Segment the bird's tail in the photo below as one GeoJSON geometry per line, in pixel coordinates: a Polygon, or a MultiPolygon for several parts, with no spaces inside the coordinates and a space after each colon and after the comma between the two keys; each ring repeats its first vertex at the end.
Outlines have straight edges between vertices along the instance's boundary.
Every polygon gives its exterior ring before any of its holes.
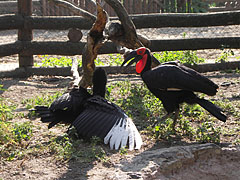
{"type": "Polygon", "coordinates": [[[48,127],[49,129],[51,128],[59,122],[55,116],[53,112],[51,112],[49,108],[46,106],[36,106],[32,109],[29,110],[36,113],[38,117],[40,117],[42,122],[45,123],[49,123],[48,127]]]}
{"type": "Polygon", "coordinates": [[[204,99],[197,98],[197,103],[202,107],[207,110],[207,111],[218,119],[224,122],[226,122],[227,116],[222,113],[222,109],[215,105],[209,101],[204,99]]]}

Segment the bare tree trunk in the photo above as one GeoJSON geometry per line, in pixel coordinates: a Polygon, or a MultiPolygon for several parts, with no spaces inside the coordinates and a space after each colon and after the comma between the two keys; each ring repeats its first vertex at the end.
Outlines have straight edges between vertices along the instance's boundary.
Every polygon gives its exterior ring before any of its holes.
{"type": "Polygon", "coordinates": [[[104,43],[104,39],[103,32],[105,28],[106,22],[107,24],[108,18],[107,13],[103,10],[101,6],[98,3],[97,8],[97,18],[93,26],[90,30],[87,37],[87,43],[85,47],[84,48],[82,58],[83,72],[83,76],[80,82],[80,86],[87,88],[87,87],[92,85],[92,78],[95,67],[94,61],[97,57],[98,53],[98,51],[102,46],[104,43]]]}

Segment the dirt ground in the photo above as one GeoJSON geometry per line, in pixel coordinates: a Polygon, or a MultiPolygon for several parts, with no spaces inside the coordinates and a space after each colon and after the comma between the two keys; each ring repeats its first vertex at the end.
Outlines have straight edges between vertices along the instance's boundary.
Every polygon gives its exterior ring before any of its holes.
{"type": "MultiPolygon", "coordinates": [[[[144,144],[141,150],[130,152],[126,155],[122,155],[114,151],[107,150],[107,154],[109,158],[108,163],[94,161],[87,163],[83,163],[76,161],[71,161],[63,163],[56,160],[50,155],[44,155],[13,161],[5,161],[0,163],[0,179],[6,180],[23,179],[60,179],[76,180],[93,179],[209,179],[213,180],[218,179],[236,179],[240,177],[240,147],[232,145],[235,139],[240,139],[239,126],[239,121],[240,117],[234,117],[228,112],[228,119],[226,123],[219,122],[218,125],[228,129],[238,128],[238,134],[231,135],[226,134],[221,137],[221,143],[219,147],[221,153],[214,153],[207,159],[203,156],[199,156],[193,151],[191,161],[183,162],[181,153],[177,159],[178,160],[167,157],[163,165],[158,163],[171,151],[174,156],[176,150],[170,148],[181,146],[187,147],[192,145],[183,141],[169,144],[165,142],[156,142],[143,135],[144,144]],[[158,162],[155,157],[146,155],[154,151],[158,152],[163,151],[158,162]],[[140,157],[142,166],[132,163],[140,157]],[[171,170],[163,173],[161,170],[163,166],[171,170]],[[175,167],[176,171],[172,171],[175,167]]],[[[44,93],[55,94],[56,91],[64,91],[71,81],[71,77],[64,77],[58,76],[54,77],[36,76],[27,78],[19,79],[5,78],[0,80],[0,84],[3,84],[6,91],[1,91],[1,97],[9,100],[9,103],[13,103],[18,105],[16,112],[20,112],[27,113],[27,110],[21,103],[23,99],[31,98],[44,93]]],[[[215,96],[215,100],[224,98],[229,100],[234,104],[239,105],[240,99],[240,73],[209,72],[204,74],[220,86],[219,93],[215,96]]],[[[46,133],[61,134],[66,131],[66,127],[58,127],[48,130],[46,125],[41,125],[39,119],[33,122],[36,126],[42,126],[41,130],[34,129],[34,138],[30,142],[32,143],[48,141],[41,136],[46,133]]],[[[134,83],[140,80],[139,76],[135,75],[121,75],[109,75],[109,83],[127,78],[134,83]]],[[[13,121],[30,121],[25,118],[18,118],[13,121]]],[[[235,107],[240,110],[240,107],[235,107]]]]}

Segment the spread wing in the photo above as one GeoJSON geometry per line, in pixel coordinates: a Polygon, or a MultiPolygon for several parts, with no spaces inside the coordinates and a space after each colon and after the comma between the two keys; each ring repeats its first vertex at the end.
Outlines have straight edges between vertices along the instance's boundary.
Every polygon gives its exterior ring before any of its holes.
{"type": "Polygon", "coordinates": [[[150,88],[152,88],[164,90],[172,90],[176,89],[183,90],[187,90],[197,92],[201,92],[210,95],[215,95],[217,91],[218,86],[213,82],[206,77],[202,75],[194,70],[187,67],[179,64],[176,62],[168,62],[170,63],[165,63],[155,68],[154,68],[150,71],[145,72],[142,76],[143,80],[147,85],[150,88]]]}
{"type": "Polygon", "coordinates": [[[85,100],[92,96],[87,92],[87,90],[81,87],[78,89],[73,89],[68,93],[66,93],[61,96],[54,101],[53,102],[50,107],[50,110],[54,111],[58,110],[71,111],[78,111],[79,108],[84,105],[85,102],[85,100]]]}
{"type": "Polygon", "coordinates": [[[88,99],[86,104],[85,109],[75,120],[72,125],[76,128],[79,135],[85,137],[89,138],[93,136],[97,136],[104,140],[104,143],[107,144],[109,143],[111,149],[115,148],[116,150],[122,147],[124,147],[128,144],[130,150],[136,149],[140,148],[142,144],[142,140],[140,135],[136,127],[131,119],[124,113],[122,109],[113,103],[109,102],[105,99],[99,96],[95,96],[88,99]]]}
{"type": "Polygon", "coordinates": [[[72,123],[79,114],[83,111],[84,105],[84,104],[89,97],[91,97],[91,96],[87,91],[86,89],[82,88],[78,89],[74,89],[69,92],[64,94],[58,98],[52,103],[50,107],[44,106],[34,106],[36,107],[30,111],[35,111],[41,119],[42,123],[49,123],[48,128],[52,127],[60,122],[65,123],[72,123]]]}

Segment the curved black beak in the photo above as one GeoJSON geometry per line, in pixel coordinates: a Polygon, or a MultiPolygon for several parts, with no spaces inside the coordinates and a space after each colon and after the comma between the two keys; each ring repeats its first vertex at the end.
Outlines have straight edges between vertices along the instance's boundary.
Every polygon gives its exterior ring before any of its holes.
{"type": "Polygon", "coordinates": [[[138,62],[141,58],[142,60],[142,56],[137,54],[137,51],[133,50],[135,51],[133,51],[130,53],[129,54],[125,59],[121,66],[122,68],[124,65],[125,64],[129,61],[131,61],[125,66],[129,66],[136,62],[138,62]]]}

